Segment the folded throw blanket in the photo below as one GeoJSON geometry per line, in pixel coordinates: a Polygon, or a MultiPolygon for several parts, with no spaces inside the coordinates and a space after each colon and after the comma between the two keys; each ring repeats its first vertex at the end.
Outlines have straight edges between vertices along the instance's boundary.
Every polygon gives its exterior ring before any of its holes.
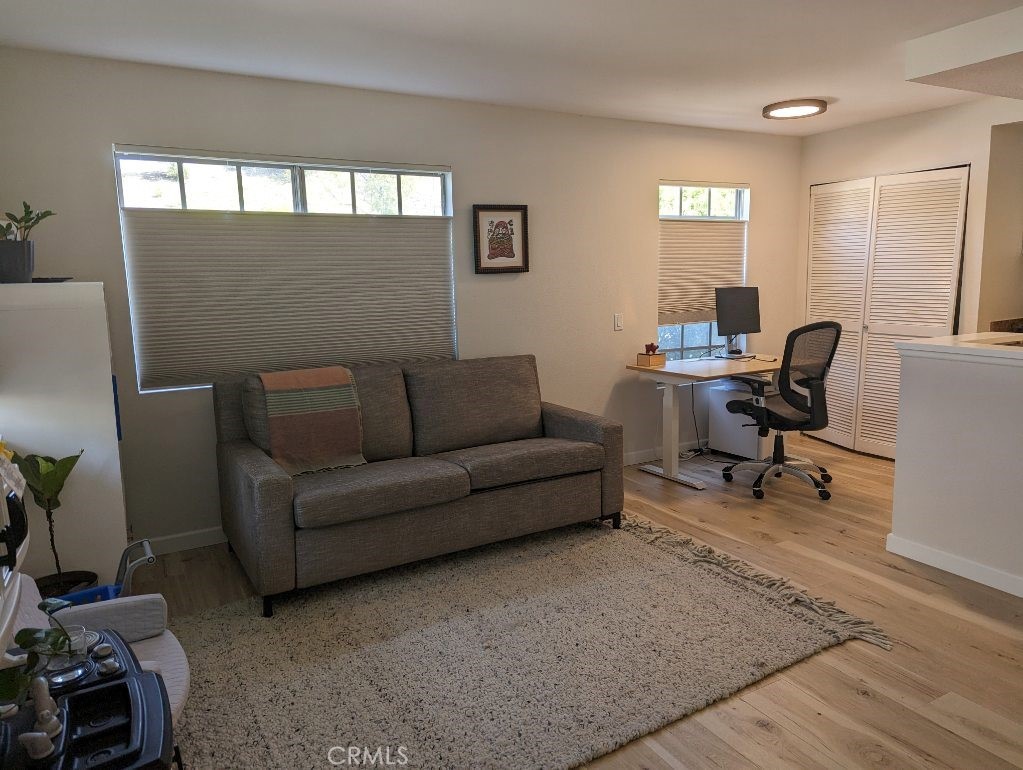
{"type": "Polygon", "coordinates": [[[259,374],[265,393],[271,457],[292,475],[334,468],[356,466],[366,462],[362,454],[362,425],[356,388],[351,372],[342,366],[259,374]]]}

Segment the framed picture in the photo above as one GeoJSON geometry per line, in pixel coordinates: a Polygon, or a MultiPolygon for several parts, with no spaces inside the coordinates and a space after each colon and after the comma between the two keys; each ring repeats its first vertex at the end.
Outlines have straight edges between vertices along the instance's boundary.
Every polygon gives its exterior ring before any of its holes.
{"type": "Polygon", "coordinates": [[[475,270],[476,274],[529,272],[527,205],[517,205],[475,204],[473,208],[475,270]]]}

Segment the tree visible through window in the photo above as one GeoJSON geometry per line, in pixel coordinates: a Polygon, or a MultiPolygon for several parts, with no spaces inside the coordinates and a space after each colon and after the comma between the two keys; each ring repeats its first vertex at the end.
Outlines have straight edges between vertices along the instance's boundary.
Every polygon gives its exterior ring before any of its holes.
{"type": "Polygon", "coordinates": [[[659,214],[661,218],[682,218],[743,220],[748,218],[748,197],[746,188],[689,185],[683,184],[677,185],[661,184],[659,188],[659,214]]]}
{"type": "Polygon", "coordinates": [[[118,151],[115,155],[122,206],[128,208],[154,208],[306,213],[355,214],[402,216],[444,216],[447,212],[445,172],[355,169],[254,161],[138,154],[118,151]]]}
{"type": "Polygon", "coordinates": [[[659,352],[665,353],[668,360],[677,360],[703,358],[723,351],[726,344],[726,339],[717,334],[716,321],[663,325],[658,327],[658,338],[659,352]]]}

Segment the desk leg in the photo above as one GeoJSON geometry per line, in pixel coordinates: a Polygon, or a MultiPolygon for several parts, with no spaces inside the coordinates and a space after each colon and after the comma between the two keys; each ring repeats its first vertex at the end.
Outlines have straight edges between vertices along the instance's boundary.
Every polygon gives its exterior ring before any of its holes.
{"type": "Polygon", "coordinates": [[[662,415],[662,466],[648,465],[640,466],[640,470],[668,479],[692,488],[700,490],[706,489],[705,484],[697,479],[679,473],[679,387],[665,382],[664,387],[662,415]]]}

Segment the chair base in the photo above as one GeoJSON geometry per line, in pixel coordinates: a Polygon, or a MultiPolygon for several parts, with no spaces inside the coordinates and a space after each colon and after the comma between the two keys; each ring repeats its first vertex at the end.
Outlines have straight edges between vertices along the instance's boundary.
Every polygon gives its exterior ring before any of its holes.
{"type": "Polygon", "coordinates": [[[805,458],[787,457],[784,452],[783,433],[776,433],[773,457],[758,461],[746,461],[727,466],[721,470],[724,481],[732,481],[734,472],[739,471],[756,471],[758,475],[751,488],[754,498],[760,499],[764,497],[764,483],[774,477],[790,475],[814,487],[822,500],[829,500],[832,494],[825,488],[825,483],[832,480],[826,469],[805,458]],[[813,472],[819,473],[820,478],[814,477],[813,472]]]}

